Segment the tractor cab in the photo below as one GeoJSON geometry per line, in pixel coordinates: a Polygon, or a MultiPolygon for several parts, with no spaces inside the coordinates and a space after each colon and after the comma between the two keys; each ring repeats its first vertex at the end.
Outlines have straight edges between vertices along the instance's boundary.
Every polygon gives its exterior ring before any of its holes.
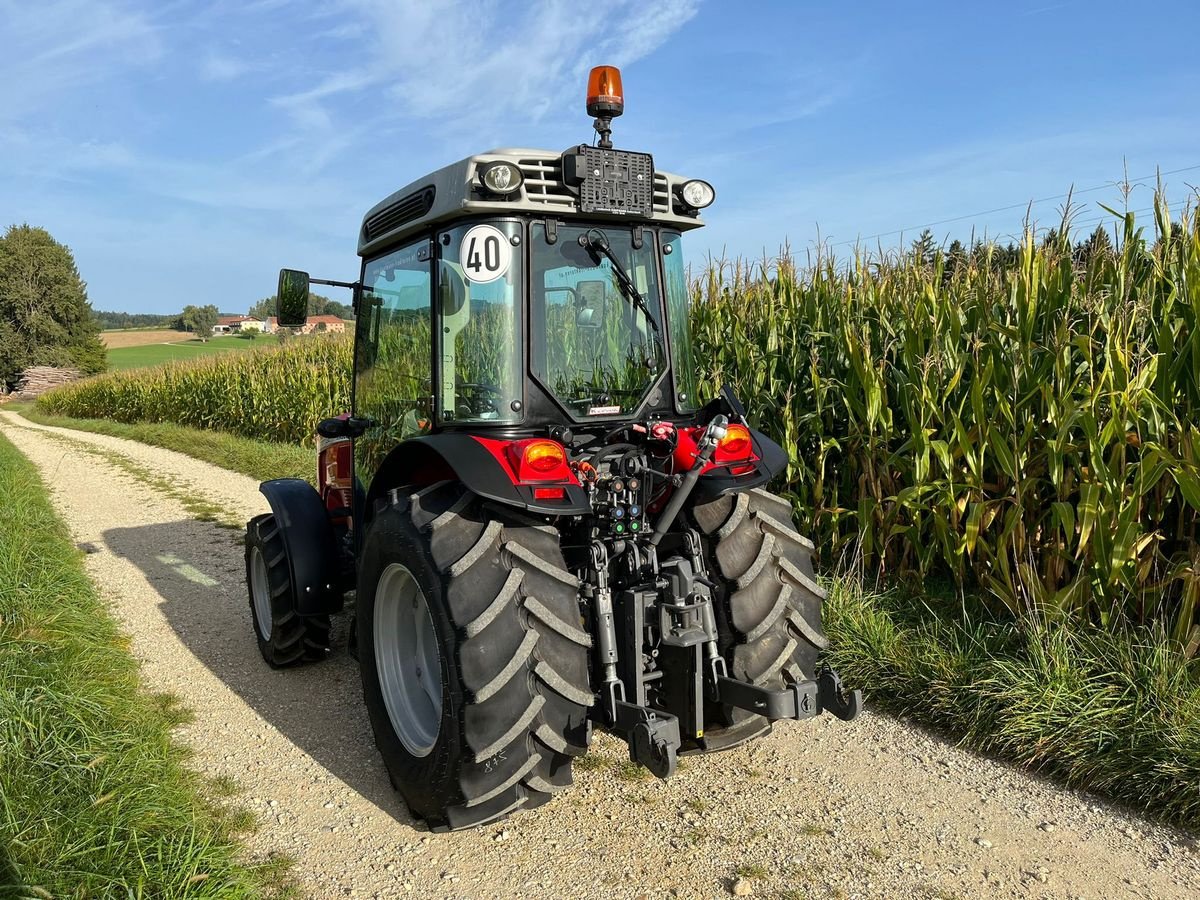
{"type": "Polygon", "coordinates": [[[311,282],[350,289],[356,311],[352,409],[318,424],[318,490],[295,478],[263,483],[272,511],[247,525],[247,580],[259,649],[270,665],[283,666],[319,659],[329,651],[329,618],[352,597],[351,650],[358,657],[375,738],[391,777],[413,812],[438,830],[475,826],[544,801],[570,782],[571,760],[586,751],[593,724],[625,738],[632,760],[664,778],[674,773],[678,754],[720,751],[765,734],[777,719],[805,719],[825,711],[851,720],[862,700],[822,664],[821,589],[812,571],[812,544],[795,531],[790,503],[763,488],[787,467],[788,453],[752,425],[730,388],[701,399],[689,327],[689,297],[682,242],[716,196],[710,184],[659,170],[650,154],[613,147],[612,120],[624,110],[619,71],[601,65],[590,76],[586,103],[598,140],[561,151],[502,149],[474,155],[417,179],[368,210],[358,234],[358,281],[326,281],[289,268],[279,274],[279,322],[286,327],[304,322],[311,282]]]}

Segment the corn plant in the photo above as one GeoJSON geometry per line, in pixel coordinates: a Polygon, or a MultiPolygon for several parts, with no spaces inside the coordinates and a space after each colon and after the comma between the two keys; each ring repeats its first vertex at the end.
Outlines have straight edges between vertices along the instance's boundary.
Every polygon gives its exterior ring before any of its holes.
{"type": "Polygon", "coordinates": [[[1160,198],[1152,244],[1130,215],[1118,216],[1119,250],[1080,260],[1064,240],[1039,244],[1027,233],[1014,263],[986,250],[967,259],[856,255],[845,266],[821,257],[802,271],[787,257],[770,264],[717,264],[693,284],[693,327],[698,358],[712,360],[706,388],[731,381],[761,424],[789,450],[787,489],[829,563],[853,557],[880,574],[951,575],[961,586],[977,585],[1015,612],[1081,617],[1105,626],[1162,621],[1193,654],[1200,643],[1200,543],[1200,327],[1200,231],[1187,210],[1175,223],[1160,198]]]}

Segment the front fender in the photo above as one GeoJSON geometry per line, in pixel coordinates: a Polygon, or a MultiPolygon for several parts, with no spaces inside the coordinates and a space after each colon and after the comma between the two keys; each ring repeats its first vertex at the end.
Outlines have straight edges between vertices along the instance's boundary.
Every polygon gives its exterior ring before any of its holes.
{"type": "Polygon", "coordinates": [[[304,615],[337,612],[342,608],[343,600],[339,584],[339,562],[336,538],[324,504],[316,490],[302,479],[276,479],[260,484],[260,490],[268,501],[282,535],[296,597],[297,611],[304,615]]]}
{"type": "Polygon", "coordinates": [[[390,489],[404,485],[419,485],[445,479],[459,480],[471,491],[479,496],[537,514],[560,515],[578,515],[592,512],[586,490],[574,484],[537,485],[516,483],[512,474],[482,445],[468,434],[442,433],[413,438],[395,447],[384,460],[372,481],[368,492],[366,509],[369,515],[390,489]],[[534,488],[544,486],[564,488],[563,500],[535,499],[534,488]]]}

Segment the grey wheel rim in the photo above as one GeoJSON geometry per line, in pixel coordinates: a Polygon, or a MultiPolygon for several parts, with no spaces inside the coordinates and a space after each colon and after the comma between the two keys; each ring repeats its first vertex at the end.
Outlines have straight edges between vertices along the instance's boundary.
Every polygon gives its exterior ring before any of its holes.
{"type": "Polygon", "coordinates": [[[376,590],[373,630],[375,660],[385,707],[394,730],[409,753],[420,758],[428,755],[439,737],[442,709],[442,670],[436,633],[425,595],[408,569],[394,562],[383,571],[376,590]]]}
{"type": "Polygon", "coordinates": [[[261,549],[256,546],[252,548],[250,569],[251,581],[250,585],[257,630],[264,641],[270,641],[272,632],[272,611],[268,576],[266,564],[261,549]]]}

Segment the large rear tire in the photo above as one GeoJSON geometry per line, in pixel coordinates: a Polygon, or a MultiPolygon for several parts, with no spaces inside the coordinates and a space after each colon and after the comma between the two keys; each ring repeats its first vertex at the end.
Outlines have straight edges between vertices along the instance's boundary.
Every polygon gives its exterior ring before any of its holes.
{"type": "MultiPolygon", "coordinates": [[[[727,496],[693,509],[693,516],[701,531],[718,588],[714,602],[722,652],[732,677],[774,690],[815,677],[820,652],[830,644],[822,626],[822,605],[826,592],[816,583],[812,563],[813,545],[794,529],[791,506],[782,498],[759,489],[727,496]]],[[[725,750],[770,732],[771,722],[744,710],[713,703],[707,711],[708,726],[696,749],[707,751],[725,750]]]]}
{"type": "Polygon", "coordinates": [[[275,669],[323,659],[329,654],[330,624],[328,615],[301,615],[297,610],[297,600],[292,583],[286,548],[277,521],[272,514],[263,514],[248,521],[245,543],[246,581],[249,593],[249,604],[257,643],[264,660],[275,669]]]}
{"type": "Polygon", "coordinates": [[[407,496],[397,489],[369,526],[364,544],[357,602],[359,654],[364,696],[377,743],[394,786],[401,792],[412,813],[437,831],[473,827],[542,803],[571,782],[571,758],[586,752],[589,736],[587,709],[594,701],[588,674],[589,635],[581,628],[577,579],[566,570],[556,530],[484,502],[455,482],[443,482],[407,496]],[[436,688],[428,669],[438,668],[436,688]],[[424,660],[419,678],[416,659],[424,660]]]}

